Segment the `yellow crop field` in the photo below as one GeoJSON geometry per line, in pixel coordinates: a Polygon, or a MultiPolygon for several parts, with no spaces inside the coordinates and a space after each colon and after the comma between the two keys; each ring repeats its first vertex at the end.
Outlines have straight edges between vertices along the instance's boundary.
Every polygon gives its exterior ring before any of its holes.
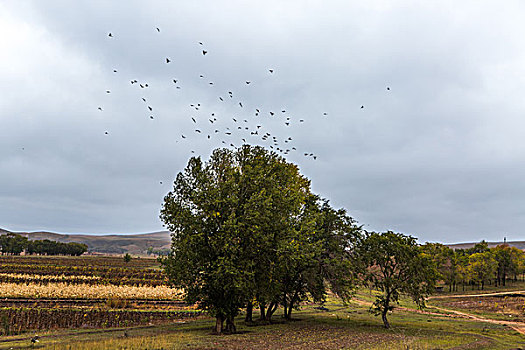
{"type": "Polygon", "coordinates": [[[181,291],[165,286],[127,286],[80,284],[72,284],[61,282],[53,282],[44,284],[33,282],[27,283],[0,283],[0,298],[49,298],[72,299],[91,299],[95,300],[106,299],[146,299],[169,300],[180,300],[181,291]]]}

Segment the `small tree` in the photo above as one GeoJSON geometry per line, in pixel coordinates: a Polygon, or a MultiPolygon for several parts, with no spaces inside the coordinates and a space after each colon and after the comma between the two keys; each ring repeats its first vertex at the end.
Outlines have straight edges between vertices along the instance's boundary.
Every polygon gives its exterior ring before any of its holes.
{"type": "Polygon", "coordinates": [[[126,253],[123,258],[126,263],[129,263],[130,262],[132,258],[130,254],[128,253],[126,253]]]}
{"type": "Polygon", "coordinates": [[[363,272],[363,279],[366,284],[381,291],[370,310],[377,315],[381,315],[385,328],[390,327],[387,317],[387,312],[394,310],[393,303],[397,303],[401,295],[408,295],[420,307],[424,307],[425,297],[434,290],[436,279],[436,273],[433,262],[421,252],[414,237],[388,231],[384,233],[368,233],[359,250],[362,261],[365,268],[363,272]]]}

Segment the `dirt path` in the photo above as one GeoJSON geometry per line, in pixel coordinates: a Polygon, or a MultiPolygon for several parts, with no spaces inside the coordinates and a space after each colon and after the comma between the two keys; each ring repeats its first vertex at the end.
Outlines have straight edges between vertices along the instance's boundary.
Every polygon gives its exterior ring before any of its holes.
{"type": "Polygon", "coordinates": [[[519,290],[519,291],[497,292],[490,293],[474,294],[452,295],[438,295],[430,296],[426,299],[428,300],[433,299],[456,298],[460,298],[477,297],[488,297],[492,296],[511,295],[521,295],[525,297],[525,291],[523,290],[519,290]]]}
{"type": "MultiPolygon", "coordinates": [[[[525,323],[521,322],[509,321],[498,320],[486,318],[482,316],[475,315],[459,311],[435,306],[427,306],[428,308],[432,308],[441,311],[454,314],[464,318],[468,318],[473,320],[487,323],[504,325],[509,327],[520,333],[525,335],[525,323]]],[[[446,315],[445,313],[441,315],[446,315]]]]}
{"type": "MultiPolygon", "coordinates": [[[[427,308],[431,308],[439,311],[446,312],[445,314],[403,307],[396,307],[396,309],[411,312],[430,315],[446,317],[458,317],[470,319],[481,322],[503,325],[513,329],[521,334],[525,335],[525,323],[521,322],[509,321],[498,320],[492,319],[459,311],[435,306],[431,305],[427,305],[427,308]]],[[[353,301],[361,305],[370,306],[373,304],[367,301],[357,299],[353,299],[353,301]]],[[[501,293],[494,293],[479,295],[480,296],[490,296],[499,295],[510,294],[511,292],[503,292],[501,293]]],[[[456,296],[459,297],[465,297],[476,296],[474,295],[466,295],[462,296],[456,296]]],[[[520,293],[518,292],[512,292],[513,293],[520,293]]]]}

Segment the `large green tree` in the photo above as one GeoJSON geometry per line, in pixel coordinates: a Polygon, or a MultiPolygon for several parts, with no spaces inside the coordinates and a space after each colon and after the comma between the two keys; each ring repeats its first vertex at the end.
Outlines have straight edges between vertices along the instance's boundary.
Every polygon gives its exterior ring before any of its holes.
{"type": "Polygon", "coordinates": [[[390,327],[387,317],[388,312],[394,309],[393,303],[397,303],[401,295],[408,295],[420,307],[424,306],[425,297],[431,293],[435,287],[437,275],[434,264],[430,258],[422,253],[414,237],[388,231],[384,233],[369,232],[359,248],[359,254],[365,267],[363,274],[364,283],[382,292],[376,299],[371,310],[381,316],[385,327],[390,327]]]}
{"type": "MultiPolygon", "coordinates": [[[[172,285],[183,289],[187,302],[193,303],[198,302],[199,307],[208,311],[217,320],[215,331],[221,334],[224,320],[228,331],[235,331],[234,318],[243,306],[257,300],[261,306],[274,311],[278,300],[274,297],[282,290],[283,265],[279,260],[297,256],[292,247],[304,241],[298,228],[299,220],[302,227],[309,225],[308,220],[300,219],[311,190],[309,180],[300,175],[298,168],[277,155],[260,147],[244,146],[234,151],[225,149],[215,149],[208,162],[203,163],[200,158],[191,158],[185,170],[177,175],[173,189],[165,198],[161,213],[161,219],[172,233],[172,253],[162,261],[172,285]]],[[[307,248],[299,254],[309,254],[307,248]]]]}

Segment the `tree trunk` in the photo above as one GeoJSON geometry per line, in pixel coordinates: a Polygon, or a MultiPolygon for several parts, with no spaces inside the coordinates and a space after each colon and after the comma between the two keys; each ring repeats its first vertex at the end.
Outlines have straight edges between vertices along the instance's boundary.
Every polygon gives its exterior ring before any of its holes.
{"type": "Polygon", "coordinates": [[[298,293],[296,292],[290,300],[288,310],[288,314],[285,313],[285,317],[287,320],[291,320],[291,315],[293,307],[298,297],[298,293]]]}
{"type": "Polygon", "coordinates": [[[246,314],[245,321],[246,323],[250,323],[253,322],[253,304],[250,300],[247,304],[246,309],[246,314]]]}
{"type": "Polygon", "coordinates": [[[262,321],[266,320],[265,305],[264,303],[260,303],[260,320],[262,321]]]}
{"type": "Polygon", "coordinates": [[[283,305],[282,305],[284,310],[283,313],[285,319],[288,319],[288,301],[286,295],[286,293],[284,293],[283,298],[283,305]]]}
{"type": "Polygon", "coordinates": [[[230,316],[229,315],[226,319],[226,331],[231,334],[235,333],[236,331],[236,327],[234,323],[234,317],[230,316]]]}
{"type": "Polygon", "coordinates": [[[291,316],[293,307],[294,300],[293,297],[290,301],[288,309],[288,310],[287,314],[285,311],[285,319],[287,320],[291,320],[291,316]]]}
{"type": "Polygon", "coordinates": [[[271,319],[273,314],[276,310],[278,305],[278,303],[271,302],[269,305],[267,310],[266,311],[266,321],[270,323],[271,323],[271,319]]]}
{"type": "Polygon", "coordinates": [[[387,309],[386,309],[382,311],[382,318],[384,325],[385,328],[388,329],[390,328],[390,325],[387,319],[387,311],[388,313],[387,309]]]}
{"type": "Polygon", "coordinates": [[[224,318],[222,315],[218,315],[217,317],[216,315],[216,323],[214,333],[218,335],[222,334],[224,318]]]}

